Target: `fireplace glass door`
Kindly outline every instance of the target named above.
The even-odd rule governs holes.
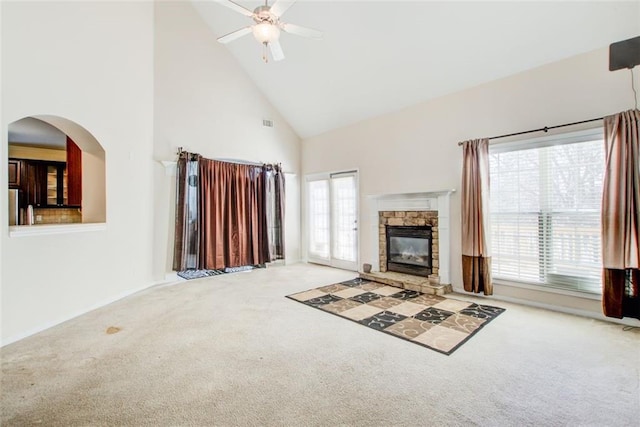
[[[428,277],[432,270],[432,255],[431,251],[432,241],[432,233],[431,226],[393,226],[387,225],[385,234],[387,241],[387,271],[392,271]]]
[[[308,222],[308,258],[310,262],[323,264],[350,270],[357,271],[358,254],[357,249],[357,223],[358,213],[357,206],[358,202],[357,179],[357,172],[346,172],[333,174],[319,175],[307,178]]]

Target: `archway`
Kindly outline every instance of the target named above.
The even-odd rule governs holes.
[[[12,128],[18,129],[27,134],[21,136],[25,141],[29,139],[29,125],[36,125],[31,128],[55,128],[54,133],[58,133],[77,146],[77,155],[81,164],[81,189],[80,203],[81,221],[73,222],[92,223],[106,222],[106,181],[105,150],[93,135],[86,129],[80,125],[66,118],[50,115],[35,115],[26,117],[9,124],[9,136],[8,140],[10,149],[16,133],[12,136]],[[61,164],[66,164],[65,158],[59,159]],[[45,179],[42,174],[35,179]],[[65,203],[58,203],[63,209]],[[19,184],[13,188],[20,188]],[[28,164],[29,160],[24,160]],[[23,182],[22,186],[27,185]]]

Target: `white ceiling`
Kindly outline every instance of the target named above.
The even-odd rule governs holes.
[[[280,39],[286,57],[284,61],[263,63],[261,46],[249,35],[225,45],[264,94],[303,139],[347,125],[581,53],[608,46],[613,42],[640,35],[640,1],[620,2],[569,1],[565,2],[538,1],[534,2],[506,1],[498,2],[374,1],[297,1],[284,16],[282,21],[322,30],[325,39],[318,41],[283,33]],[[251,19],[212,1],[193,1],[195,7],[217,37],[253,23]],[[262,3],[257,1],[235,0],[250,10]]]

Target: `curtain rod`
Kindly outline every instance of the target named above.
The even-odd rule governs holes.
[[[248,165],[255,166],[259,166],[270,165],[268,164],[239,159],[223,158],[215,158],[214,160],[222,162],[230,163]],[[187,152],[182,148],[184,147],[178,147],[177,155],[178,154],[179,155],[184,152]],[[199,154],[197,153],[189,153],[193,155],[199,156]]]
[[[212,160],[214,160],[222,162],[240,164],[254,166],[263,166],[263,163],[254,162],[240,159],[222,158],[216,158]]]
[[[575,122],[559,125],[549,127],[545,127],[531,130],[496,136],[488,138],[489,140],[509,137],[544,131],[545,133],[552,129],[554,129],[576,125],[581,124],[602,120],[605,118],[603,117],[597,118]],[[458,146],[462,146],[464,142],[458,142]]]

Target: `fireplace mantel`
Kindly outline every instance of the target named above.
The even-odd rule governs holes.
[[[379,260],[380,256],[379,241],[379,225],[378,221],[379,213],[385,211],[438,211],[438,218],[439,240],[438,244],[439,252],[439,268],[440,284],[451,284],[450,273],[450,197],[456,190],[441,190],[439,191],[431,191],[411,193],[384,194],[367,196],[369,221],[371,225],[372,249],[373,258],[365,262],[372,264],[373,271],[379,271]]]

